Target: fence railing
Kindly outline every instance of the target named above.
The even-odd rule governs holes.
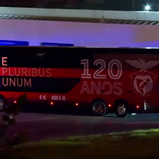
[[[159,0],[4,0],[0,0],[0,6],[15,7],[20,7],[39,8],[48,8],[57,9],[55,8],[64,9],[82,9],[101,10],[113,10],[132,11],[143,11],[144,9],[144,7],[147,3],[147,1],[149,2],[148,4],[150,5],[153,11],[159,11]]]

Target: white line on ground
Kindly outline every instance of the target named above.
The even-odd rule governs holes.
[[[39,121],[52,120],[52,118],[43,118],[41,119],[37,119],[25,120],[15,121],[18,123],[26,122]]]
[[[136,122],[132,121],[126,122],[122,121],[124,122],[120,121],[122,122],[115,121],[117,122],[113,121],[115,122],[107,122],[104,124],[120,124],[129,125],[127,124],[131,125],[134,124],[132,125],[137,124],[159,124],[159,120],[158,122]],[[41,121],[45,121],[54,119],[52,118],[43,118],[42,119],[38,119],[24,120],[20,120],[16,122],[18,123],[28,122]]]
[[[126,122],[124,123],[120,122],[123,124],[159,124],[159,122]]]
[[[62,127],[62,128],[69,128],[69,126],[61,126],[61,127],[57,126],[55,127],[47,127],[43,128],[31,129],[27,130],[27,132],[34,132],[42,130],[46,130],[53,129],[58,129]]]

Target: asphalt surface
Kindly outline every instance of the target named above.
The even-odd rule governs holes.
[[[54,138],[58,138],[70,136],[86,135],[93,134],[101,134],[113,132],[128,131],[133,130],[140,129],[159,128],[159,114],[154,114],[138,115],[130,116],[126,118],[118,118],[114,115],[112,114],[108,116],[104,117],[79,116],[63,115],[45,114],[25,113],[21,113],[17,116],[16,120],[16,124],[14,126],[10,126],[7,130],[5,136],[12,136],[15,134],[25,134],[28,141],[38,141],[44,139]],[[1,138],[0,143],[0,144],[4,143],[4,142]]]

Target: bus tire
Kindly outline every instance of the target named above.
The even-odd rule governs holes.
[[[114,108],[115,106],[115,113],[117,117],[123,118],[127,117],[129,113],[128,114],[129,110],[129,104],[125,101],[118,101],[117,103],[116,101]]]
[[[5,109],[6,101],[4,97],[2,96],[0,96],[0,112],[1,112]]]
[[[98,116],[104,116],[108,113],[108,109],[107,105],[104,101],[100,100],[95,100],[91,102],[91,108],[93,115]]]

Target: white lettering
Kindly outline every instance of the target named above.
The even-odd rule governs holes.
[[[2,75],[5,75],[8,71],[9,70],[5,67],[2,67]]]
[[[14,76],[14,73],[13,72],[9,67],[8,72],[9,77],[10,76]]]
[[[21,76],[20,73],[20,68],[16,68],[14,71],[14,76]]]
[[[62,96],[62,100],[66,101],[64,100],[66,100],[66,96]]]
[[[46,77],[51,77],[52,73],[51,74],[51,69],[46,69]]]
[[[81,92],[79,93],[84,94],[84,93],[89,94],[96,94],[100,95],[103,94],[107,96],[112,94],[117,95],[117,96],[122,95],[123,91],[121,87],[122,87],[122,84],[119,82],[111,83],[108,81],[103,82],[103,83],[99,81],[99,82],[92,81],[86,82],[88,81],[84,81],[81,88]]]
[[[102,59],[96,59],[93,64],[93,65],[98,66],[99,66],[99,68],[95,70],[94,75],[93,73],[93,78],[96,79],[106,79],[107,77],[107,72],[109,77],[110,78],[114,80],[120,79],[122,75],[122,65],[120,61],[115,59],[110,61],[108,64],[108,68],[106,68],[106,62]],[[81,78],[84,79],[91,79],[92,77],[91,73],[90,73],[91,71],[89,69],[89,59],[82,59],[81,62],[82,65],[84,65],[84,71],[81,75]]]
[[[108,74],[111,79],[116,80],[121,78],[122,74],[122,65],[120,61],[118,60],[113,60],[109,63],[108,68]],[[113,68],[116,64],[117,69],[116,67],[117,72],[118,73],[114,74],[115,69]]]
[[[30,78],[27,80],[25,77],[24,80],[24,87],[32,87],[32,79]]]
[[[37,70],[38,69],[34,68],[32,70],[32,75],[33,77],[37,77],[38,73],[37,75]]]
[[[52,95],[51,98],[51,100],[61,100],[65,101],[66,100],[66,96],[64,96]]]
[[[8,66],[7,62],[8,58],[9,57],[2,57],[2,66]]]
[[[4,78],[3,76],[2,81],[2,85],[5,87],[9,87],[7,86],[12,87],[32,87],[32,81],[30,77],[29,79],[23,78],[14,78],[8,77]]]
[[[42,95],[39,95],[39,99],[42,100]]]
[[[102,90],[105,95],[109,95],[112,94],[113,90],[113,87],[111,83],[109,82],[104,82],[102,85]],[[106,87],[108,84],[108,90]]]
[[[101,59],[96,59],[98,60],[95,60],[93,64],[97,66],[100,65],[100,68],[95,71],[93,77],[95,79],[106,79],[106,75],[102,74],[101,74],[106,68],[106,62],[105,61]]]
[[[101,94],[101,83],[99,81],[97,85],[96,84],[94,81],[91,81],[91,94],[94,94],[94,89],[96,93],[97,94]]]
[[[86,94],[90,94],[90,91],[87,81],[84,81],[82,85],[81,92],[80,90],[81,93],[86,92],[88,93]]]
[[[119,82],[115,82],[113,85],[113,86],[115,90],[114,89],[113,93],[118,96],[122,95],[123,91],[121,88],[119,88],[123,85]],[[120,86],[120,87],[119,87],[119,86]]]
[[[81,59],[81,64],[84,65],[84,72],[85,73],[81,74],[81,78],[91,78],[91,74],[89,72],[89,60],[87,59],[83,59],[82,61]]]
[[[52,95],[51,98],[51,100],[58,100],[58,96],[56,95]]]
[[[26,68],[22,68],[22,76],[27,76],[27,69]],[[29,75],[30,77],[30,74]]]
[[[43,100],[46,100],[46,95],[43,95]]]

